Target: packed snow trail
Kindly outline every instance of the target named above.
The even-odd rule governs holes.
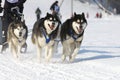
[[[3,80],[57,80],[55,79],[60,80],[116,80],[120,79],[120,55],[119,51],[120,52],[119,48],[120,43],[116,43],[119,42],[119,38],[116,36],[119,36],[120,33],[118,29],[119,29],[119,22],[120,20],[118,20],[118,22],[110,20],[106,20],[102,19],[104,20],[89,20],[89,25],[86,30],[85,33],[84,38],[80,51],[75,60],[72,64],[67,61],[63,63],[61,61],[62,47],[60,43],[59,46],[59,50],[57,54],[56,52],[49,63],[46,63],[44,58],[44,54],[43,53],[42,61],[43,62],[39,63],[37,61],[36,47],[31,43],[31,36],[29,36],[27,41],[28,45],[28,49],[27,53],[23,54],[20,55],[20,59],[19,60],[15,60],[10,52],[7,50],[8,51],[0,55],[0,79]],[[114,33],[116,34],[112,34],[112,32]],[[110,21],[111,25],[109,23]]]

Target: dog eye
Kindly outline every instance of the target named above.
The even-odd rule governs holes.
[[[52,21],[52,18],[48,19],[51,21]]]
[[[77,23],[80,23],[80,20],[78,18]]]
[[[80,21],[83,22],[83,20]]]
[[[55,21],[56,21],[55,17],[54,20]]]
[[[54,22],[57,22],[57,20],[54,20]]]
[[[50,21],[52,21],[52,18],[49,18]]]

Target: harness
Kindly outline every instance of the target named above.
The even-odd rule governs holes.
[[[70,32],[69,32],[71,36],[74,40],[78,39],[79,35],[77,35],[73,34],[73,31],[71,29]]]
[[[74,30],[69,30],[69,33],[72,38],[76,41],[80,36],[82,36],[84,31],[83,31],[78,35],[74,34],[73,31]]]
[[[50,36],[48,36],[44,28],[42,26],[40,29],[46,40],[46,43],[49,43],[51,39]]]

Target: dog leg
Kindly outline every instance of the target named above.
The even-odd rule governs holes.
[[[54,53],[57,53],[58,51],[58,45],[60,41],[60,33],[61,27],[59,26],[57,37],[56,37],[54,45]]]
[[[65,61],[66,57],[65,53],[65,51],[66,53],[65,48],[63,48],[62,59],[63,63]]]
[[[18,58],[17,51],[16,45],[15,47],[14,44],[12,50],[13,56],[17,59]]]
[[[76,48],[71,56],[70,61],[71,62],[73,62],[77,54],[78,54],[79,48]]]
[[[48,53],[48,49],[49,49],[46,45],[45,50],[45,58],[47,62]]]
[[[53,54],[53,46],[49,47],[48,57],[47,58],[47,62],[49,62]]]
[[[72,55],[75,49],[75,44],[73,43],[72,42],[69,46],[70,51],[69,60],[69,62],[72,58]]]
[[[74,50],[72,55],[71,53],[71,57],[70,62],[73,62],[77,54],[78,54],[81,42],[76,42],[75,44],[76,48]]]
[[[64,54],[62,54],[62,62],[64,62],[66,58],[66,55]]]
[[[42,61],[41,60],[41,50],[42,50],[39,44],[37,44],[37,54],[38,62]]]
[[[23,47],[18,45],[18,49],[17,53],[18,57],[21,53],[21,47]]]
[[[12,41],[7,43],[9,43],[9,48],[15,59],[17,59],[18,58],[17,53],[16,49],[17,51],[17,49],[15,45],[14,45]]]
[[[20,52],[22,53],[26,53],[27,49],[27,43],[24,43],[21,48]]]
[[[12,49],[13,51],[12,47],[13,48],[11,44],[13,43],[9,42],[8,41],[9,45],[9,49],[12,53],[13,52]]]
[[[54,48],[54,53],[57,53],[58,51],[58,45],[59,41],[55,41]]]

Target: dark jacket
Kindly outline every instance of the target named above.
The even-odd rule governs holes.
[[[55,10],[55,6],[58,6],[58,1],[56,1],[51,5],[50,10]]]
[[[23,13],[24,5],[23,4],[27,1],[25,0],[19,0],[17,4],[17,6],[20,8],[20,12]]]
[[[27,1],[25,0],[19,0],[17,4],[19,6],[23,7],[23,4]]]
[[[3,9],[1,6],[1,2],[3,1],[0,0],[0,13],[2,13]]]
[[[0,4],[2,1],[0,0]]]
[[[55,15],[59,13],[60,7],[58,5],[58,1],[55,2],[51,5],[50,10],[51,10],[53,15]]]
[[[4,7],[5,10],[9,10],[13,7],[18,6],[20,9],[21,14],[23,11],[24,6],[22,5],[27,1],[25,0],[18,0],[18,2],[14,3],[10,3],[6,0],[5,0]],[[2,1],[3,0],[0,0],[0,5]]]
[[[24,4],[26,0],[17,0],[19,1],[15,3],[11,3],[6,0],[5,0],[4,5],[4,9],[2,23],[2,30],[6,32],[4,32],[5,38],[4,42],[8,41],[7,40],[7,32],[9,24],[13,21],[13,13],[11,12],[11,8],[14,7],[18,6],[21,13],[23,12],[23,8],[24,8],[23,4]],[[2,2],[2,0],[0,0],[0,5]]]

